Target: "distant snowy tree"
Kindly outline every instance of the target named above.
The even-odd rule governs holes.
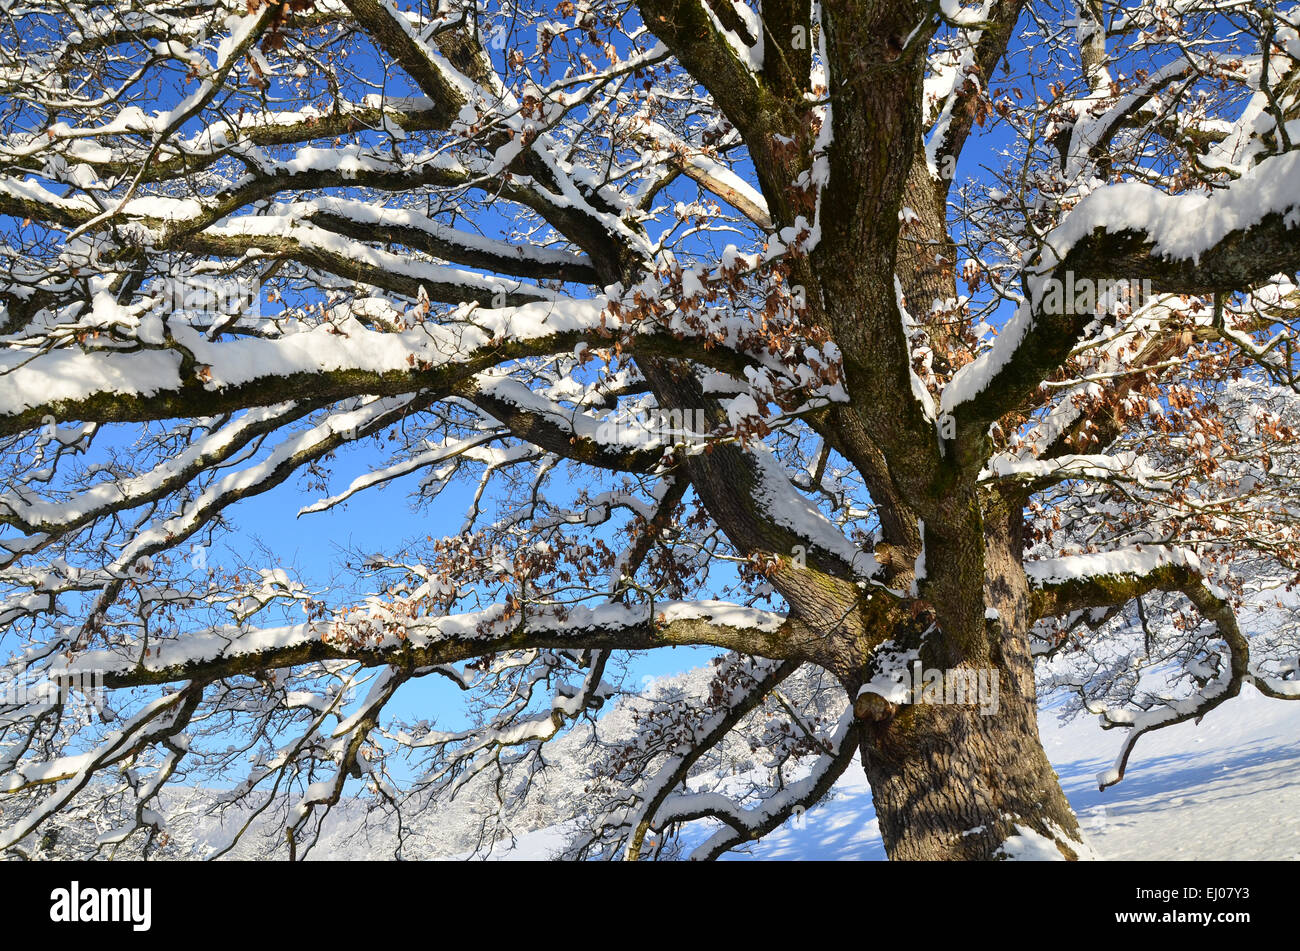
[[[768,833],[820,800],[855,759],[866,768],[887,853],[901,859],[996,859],[1027,837],[1073,859],[1089,852],[1037,734],[1039,690],[1062,690],[1121,734],[1114,783],[1144,732],[1199,717],[1248,686],[1274,698],[1300,698],[1296,601],[1300,548],[1296,332],[1300,259],[1300,5],[1233,0],[521,0],[174,0],[4,0],[0,26],[0,849],[10,856],[313,854],[482,854],[528,827],[563,829],[571,858],[713,857]],[[245,499],[299,484],[306,519],[407,476],[421,514],[393,527],[391,548],[351,558],[333,584],[286,570],[272,550],[234,567],[215,555]],[[714,649],[714,664],[645,685],[622,671],[631,655],[678,646]],[[448,728],[398,703],[440,678],[465,692],[465,719]],[[367,472],[344,485],[331,468],[342,452]],[[456,485],[469,500],[458,531],[445,503]]]

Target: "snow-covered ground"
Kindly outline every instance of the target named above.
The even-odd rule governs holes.
[[[1100,793],[1095,776],[1112,765],[1121,740],[1118,732],[1104,732],[1090,716],[1062,724],[1049,709],[1039,715],[1044,744],[1093,848],[1104,859],[1197,860],[1300,860],[1300,704],[1269,700],[1246,686],[1241,696],[1210,713],[1200,724],[1186,723],[1146,735],[1136,747],[1123,782]],[[728,857],[739,859],[885,859],[870,795],[861,769],[855,765],[841,778],[831,798],[744,851]],[[512,848],[494,851],[494,858],[545,859],[560,846],[563,837],[558,829],[545,829],[519,836]]]

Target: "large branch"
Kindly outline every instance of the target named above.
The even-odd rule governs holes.
[[[394,631],[390,619],[376,620],[373,634],[365,619],[350,617],[343,622],[320,621],[269,629],[217,628],[119,648],[78,654],[58,675],[73,678],[81,671],[102,671],[105,685],[112,689],[190,681],[199,682],[331,660],[351,661],[367,667],[390,665],[409,669],[439,666],[499,652],[530,649],[643,650],[672,646],[710,646],[778,659],[802,656],[798,649],[802,624],[794,619],[725,602],[701,601],[640,604],[609,603],[593,609],[571,608],[566,611],[527,606],[513,619],[498,606],[467,614],[409,619]]]
[[[549,452],[585,464],[614,471],[648,473],[656,470],[671,447],[671,439],[659,434],[646,434],[646,439],[635,439],[629,426],[627,439],[619,439],[621,430],[604,423],[579,410],[569,410],[515,380],[480,374],[456,389],[456,394],[466,399],[509,430],[514,436]]]
[[[1206,581],[1197,557],[1184,549],[1153,548],[1077,556],[1029,563],[1025,566],[1032,585],[1032,613],[1039,618],[1098,608],[1118,607],[1153,591],[1180,592],[1189,599],[1204,619],[1213,623],[1227,650],[1218,656],[1219,668],[1213,680],[1187,697],[1165,699],[1140,713],[1097,706],[1091,708],[1103,718],[1103,727],[1129,730],[1113,768],[1097,776],[1101,790],[1122,780],[1135,743],[1146,733],[1200,718],[1238,694],[1245,683],[1252,683],[1262,694],[1277,699],[1300,699],[1300,687],[1293,682],[1274,679],[1253,668],[1249,646],[1226,594]]]
[[[442,123],[449,126],[457,117],[473,87],[473,82],[452,65],[439,50],[426,43],[416,34],[408,20],[387,0],[343,0],[358,21],[374,38],[383,51],[389,54],[431,99]]]
[[[925,49],[934,24],[919,4],[838,2],[823,4],[822,17],[831,91],[829,147],[818,174],[827,180],[818,198],[817,226],[821,234],[809,255],[817,279],[811,304],[825,313],[809,315],[824,321],[840,351],[849,405],[838,413],[845,444],[877,448],[888,468],[891,495],[895,493],[909,510],[903,518],[932,507],[945,465],[940,453],[928,396],[915,388],[911,353],[895,278],[899,263],[900,212],[916,160],[921,131],[920,107],[925,66]],[[925,512],[927,525],[943,521],[940,512]]]
[[[969,44],[951,68],[951,88],[942,101],[937,122],[927,147],[930,169],[954,168],[975,123],[981,100],[989,97],[988,85],[998,61],[1005,56],[1025,2],[1021,0],[993,0],[987,6],[986,14],[980,28],[959,34]],[[956,176],[941,176],[936,184],[941,194],[946,196]]]
[[[453,304],[476,302],[488,306],[517,306],[555,298],[553,293],[512,280],[487,276],[380,249],[352,240],[340,240],[334,231],[308,224],[297,224],[284,228],[247,227],[276,223],[268,216],[241,216],[227,226],[199,233],[178,243],[179,248],[192,253],[239,259],[252,255],[281,258],[412,299],[423,296],[432,301]],[[563,266],[555,266],[550,276],[557,278],[563,271]],[[377,237],[382,237],[382,229],[375,229]],[[527,270],[518,264],[513,270]]]
[[[1202,583],[1200,563],[1194,554],[1184,549],[1147,546],[1116,551],[1026,562],[1024,567],[1032,586],[1030,614],[1032,619],[1061,616],[1087,610],[1122,606],[1147,593],[1157,590],[1181,590],[1185,587]]]
[[[695,80],[709,92],[721,110],[747,138],[762,126],[765,90],[748,64],[741,60],[737,46],[726,38],[719,28],[720,23],[701,0],[640,0],[637,5],[648,28],[663,41]],[[719,0],[723,5],[731,0]]]
[[[604,242],[593,242],[593,223],[578,209],[557,196],[516,179],[474,173],[472,163],[431,162],[405,166],[373,153],[351,150],[348,163],[340,163],[319,149],[303,148],[291,161],[269,162],[231,188],[199,201],[170,201],[153,197],[124,202],[118,215],[150,230],[152,248],[234,258],[255,249],[413,297],[422,284],[431,300],[492,302],[499,284],[477,275],[443,281],[428,265],[330,236],[343,234],[357,242],[398,242],[453,262],[509,275],[592,284],[602,282],[591,259],[570,253],[513,245],[464,233],[407,210],[380,208],[334,199],[278,206],[283,211],[299,212],[310,225],[263,215],[230,216],[284,192],[355,186],[397,193],[423,186],[488,189],[507,200],[530,208],[563,234],[575,233],[609,270],[614,236],[602,231]],[[19,180],[0,175],[0,214],[68,228],[84,228],[102,217],[93,203],[82,196],[60,196],[32,180]],[[534,290],[511,288],[506,301],[520,303],[548,296]],[[159,218],[160,207],[169,213]]]
[[[125,422],[212,415],[292,400],[331,402],[358,395],[394,395],[426,389],[446,392],[492,366],[527,357],[573,351],[581,342],[599,348],[618,338],[627,353],[687,357],[735,374],[754,361],[734,350],[716,346],[704,349],[690,338],[661,331],[621,334],[613,319],[601,326],[601,301],[542,303],[501,311],[477,311],[464,324],[426,325],[399,333],[382,333],[351,323],[343,327],[328,325],[272,340],[250,339],[213,343],[189,327],[172,327],[172,338],[152,346],[115,350],[0,350],[0,436],[37,428],[46,416],[65,421]]]
[[[958,372],[943,394],[942,411],[955,419],[959,455],[967,465],[981,465],[990,451],[984,436],[990,424],[1032,398],[1042,381],[1065,362],[1083,336],[1099,319],[1094,309],[1077,306],[1070,289],[1099,289],[1108,281],[1149,281],[1153,291],[1192,294],[1230,292],[1251,288],[1280,273],[1294,273],[1300,264],[1300,155],[1294,152],[1264,160],[1248,175],[1210,196],[1170,196],[1144,184],[1128,183],[1104,187],[1083,200],[1047,238],[1043,259],[1027,278],[1027,297],[989,352]]]
[[[378,241],[395,243],[463,265],[529,278],[593,284],[598,283],[598,277],[589,260],[579,255],[481,238],[444,225],[416,212],[405,209],[387,209],[356,201],[316,200],[305,215],[317,226],[359,241]]]

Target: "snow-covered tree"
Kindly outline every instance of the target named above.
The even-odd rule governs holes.
[[[763,835],[819,800],[855,760],[866,769],[887,851],[895,858],[997,858],[1027,836],[1073,859],[1089,852],[1037,734],[1038,691],[1062,688],[1124,736],[1106,785],[1119,780],[1142,733],[1201,716],[1250,685],[1273,698],[1297,698],[1297,315],[1300,248],[1300,5],[1239,0],[488,0],[131,0],[5,0],[0,21],[0,639],[0,848],[31,857],[63,851],[308,855],[336,805],[395,854],[417,854],[442,816],[470,850],[530,822],[567,829],[572,857],[674,857],[693,822],[710,827],[693,854],[708,858]],[[244,500],[305,479],[309,519],[405,476],[419,504],[388,550],[351,559],[329,590],[262,553],[228,568],[207,557]],[[632,653],[685,645],[716,649],[715,665],[644,689],[618,671]],[[468,716],[454,729],[390,712],[391,701],[441,677],[465,691]],[[919,670],[997,690],[960,698],[910,688]],[[451,485],[472,487],[460,531],[433,503]],[[334,482],[329,462],[340,452],[368,468],[347,486]],[[61,686],[102,676],[104,696],[90,706]]]

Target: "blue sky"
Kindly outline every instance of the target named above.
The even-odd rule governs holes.
[[[212,565],[293,568],[312,586],[327,586],[340,571],[349,551],[358,549],[366,553],[393,552],[404,539],[458,532],[472,487],[462,483],[448,487],[432,505],[413,511],[409,494],[419,478],[418,472],[378,489],[366,491],[328,512],[298,517],[299,509],[319,497],[304,490],[298,475],[268,493],[244,500],[226,511],[234,529],[208,557]],[[436,717],[443,726],[457,724],[464,709],[455,689],[441,679],[429,678],[406,686],[389,709],[400,716]],[[989,178],[979,163],[999,162],[999,150],[1011,146],[1012,138],[1004,126],[998,124],[976,131],[957,174],[958,181]],[[643,677],[660,675],[704,663],[713,650],[659,650],[635,658],[629,673],[632,686]],[[368,441],[343,450],[332,464],[331,491],[337,491],[366,469],[383,463],[383,453]],[[407,94],[413,91],[398,70],[386,67],[379,55],[352,60],[361,77],[376,80],[384,75],[389,93]],[[472,223],[490,237],[506,232],[509,222],[493,213],[476,214]],[[682,179],[662,195],[663,203],[695,200],[699,194],[694,184]],[[165,108],[185,91],[175,70],[153,107]],[[259,539],[275,553],[276,564],[237,557],[253,551]],[[701,236],[696,248],[705,258],[716,257],[715,236]],[[494,49],[490,52],[499,62],[507,52]],[[531,36],[517,38],[531,45]]]

